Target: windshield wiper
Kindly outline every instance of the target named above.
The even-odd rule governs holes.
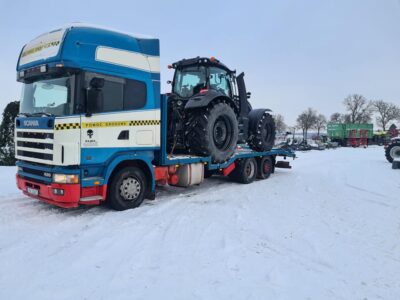
[[[35,116],[44,115],[50,117],[55,115],[45,112],[37,112],[30,115],[31,116]]]
[[[27,113],[20,113],[19,112],[18,117],[23,116],[28,117],[33,116],[31,114]]]

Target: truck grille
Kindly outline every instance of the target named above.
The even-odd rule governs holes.
[[[17,137],[22,138],[40,139],[52,139],[54,138],[54,134],[52,133],[32,132],[24,132],[18,131],[17,133]]]
[[[53,155],[51,154],[40,153],[28,151],[21,150],[17,150],[17,154],[18,156],[22,156],[34,158],[45,160],[53,160]]]
[[[16,141],[16,158],[19,160],[29,161],[39,163],[47,164],[53,161],[53,145],[54,133],[49,131],[37,131],[25,129],[17,129],[16,134],[15,143]]]
[[[17,146],[28,148],[43,149],[53,149],[53,144],[44,143],[30,142],[21,141],[17,141]]]

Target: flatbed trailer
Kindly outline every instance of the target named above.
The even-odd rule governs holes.
[[[296,157],[295,152],[289,149],[274,148],[269,151],[262,152],[251,150],[247,144],[238,145],[233,156],[223,163],[213,163],[211,156],[199,156],[187,154],[171,154],[167,152],[167,129],[168,117],[167,113],[168,109],[168,96],[162,94],[161,101],[161,118],[164,122],[161,122],[161,147],[158,153],[157,162],[154,167],[155,177],[156,182],[164,184],[169,183],[173,185],[177,185],[178,177],[175,181],[171,180],[173,175],[177,173],[177,169],[167,169],[172,166],[179,168],[185,166],[203,164],[203,174],[199,177],[208,177],[207,174],[219,174],[224,176],[228,176],[232,174],[236,168],[240,168],[238,163],[250,158],[258,159],[258,169],[263,168],[261,161],[264,158],[269,158],[270,165],[266,167],[265,174],[261,174],[259,169],[257,178],[268,178],[270,174],[274,172],[275,167],[286,168],[291,168],[288,162],[283,161],[277,162],[277,157],[281,157],[285,160],[289,157],[294,159]],[[241,183],[251,183],[252,180],[239,180]]]
[[[237,160],[252,157],[256,158],[257,157],[269,156],[274,157],[279,156],[285,159],[288,157],[295,158],[295,152],[289,149],[285,149],[275,148],[269,151],[262,152],[252,151],[246,144],[238,145],[234,155],[230,159],[223,163],[213,163],[210,156],[204,156],[206,157],[184,154],[167,154],[167,127],[168,95],[162,95],[161,100],[161,119],[166,121],[161,122],[161,139],[160,158],[157,164],[160,166],[179,165],[184,164],[198,163],[200,162],[206,164],[208,170],[214,170],[225,169]]]

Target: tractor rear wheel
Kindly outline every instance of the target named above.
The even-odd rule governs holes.
[[[256,109],[249,112],[249,135],[248,144],[250,148],[256,151],[268,151],[272,149],[274,145],[276,132],[275,123],[273,118],[266,109]]]
[[[229,159],[234,153],[237,145],[238,135],[238,124],[236,116],[231,106],[223,102],[217,102],[205,108],[190,111],[188,121],[186,125],[185,139],[187,147],[190,153],[203,156],[211,156],[213,163],[222,163]]]
[[[387,160],[391,163],[395,160],[400,160],[400,141],[398,142],[394,142],[389,145],[385,150],[385,155]]]

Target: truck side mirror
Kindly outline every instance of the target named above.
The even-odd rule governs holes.
[[[90,87],[96,89],[102,89],[104,86],[105,82],[104,78],[95,77],[91,79],[90,83]]]
[[[89,117],[93,114],[92,113],[97,111],[97,108],[102,106],[102,90],[100,90],[104,87],[104,83],[105,83],[103,78],[93,77],[90,82],[89,87],[87,90],[86,105],[86,116]]]

